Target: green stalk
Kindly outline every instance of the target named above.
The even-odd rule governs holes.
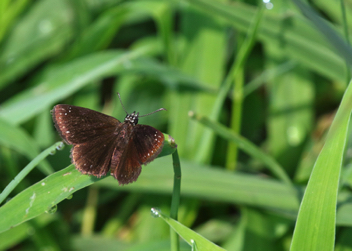
[[[244,68],[242,65],[238,71],[238,72],[234,78],[235,86],[233,94],[232,112],[231,119],[231,129],[235,132],[239,134],[241,133],[242,111],[244,96],[243,86],[244,84]],[[226,168],[232,171],[236,169],[237,158],[238,154],[238,149],[237,145],[232,142],[229,142],[227,150],[227,155]]]
[[[220,87],[218,95],[213,107],[210,117],[213,120],[217,121],[225,100],[231,88],[233,83],[234,77],[238,75],[246,61],[254,45],[260,22],[263,15],[264,11],[263,5],[259,5],[258,10],[254,19],[254,22],[250,29],[246,38],[243,44],[240,49],[235,61],[232,65],[230,71],[221,87]],[[204,162],[201,160],[207,159],[209,153],[208,149],[210,146],[210,142],[212,137],[211,133],[203,137],[201,141],[199,150],[197,156],[197,160],[200,162]]]
[[[242,119],[242,111],[244,96],[243,85],[244,87],[244,66],[246,61],[253,46],[259,24],[262,17],[264,8],[262,4],[259,4],[258,10],[254,19],[254,23],[253,27],[248,34],[247,38],[239,50],[239,55],[234,63],[234,67],[233,72],[229,72],[233,75],[234,85],[233,100],[233,110],[231,118],[231,128],[235,133],[240,134],[241,125]],[[226,168],[229,170],[235,170],[237,161],[238,151],[237,145],[229,141],[229,146],[227,152],[227,159]],[[243,48],[244,46],[245,50]]]
[[[177,149],[176,150],[172,155],[174,172],[174,184],[173,191],[172,200],[171,204],[170,217],[177,221],[178,218],[178,210],[180,198],[181,177],[181,169],[180,162],[178,154]],[[171,247],[171,251],[178,251],[179,249],[179,238],[177,232],[175,232],[170,226],[170,235]]]
[[[63,143],[61,142],[57,142],[52,146],[48,148],[41,153],[35,158],[17,175],[9,184],[3,191],[0,195],[0,205],[14,189],[28,174],[31,171],[43,160],[49,155],[56,151],[57,148],[58,150],[58,147],[62,147]]]

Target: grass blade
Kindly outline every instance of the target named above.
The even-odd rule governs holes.
[[[347,132],[352,106],[352,85],[349,84],[337,113],[327,136],[326,142],[316,161],[305,193],[301,204],[291,245],[291,251],[314,250],[333,250],[335,238],[336,208],[339,180],[344,150],[346,142]]]

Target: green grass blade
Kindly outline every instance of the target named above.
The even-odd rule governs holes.
[[[152,214],[153,214],[160,217],[176,231],[190,246],[194,245],[194,242],[197,249],[197,250],[206,251],[224,251],[224,249],[218,246],[211,242],[192,230],[173,219],[163,214],[159,211],[153,208],[152,209]]]
[[[318,32],[316,28],[311,26],[308,21],[297,15],[290,14],[278,16],[267,11],[265,14],[259,30],[258,39],[265,43],[277,45],[279,52],[293,59],[295,59],[301,64],[310,69],[318,72],[323,75],[336,80],[345,81],[345,71],[344,62],[341,56],[337,54],[325,40],[323,36]],[[208,0],[188,0],[191,4],[215,16],[219,16],[233,25],[238,29],[245,32],[249,29],[251,21],[256,11],[251,5],[240,2],[234,2],[230,4]]]
[[[49,176],[23,191],[0,208],[0,232],[6,231],[10,228],[46,212],[49,213],[56,207],[58,203],[68,197],[76,191],[97,181],[98,179],[90,176],[82,175],[77,171],[73,165],[68,166],[70,167],[64,169]]]
[[[303,193],[298,189],[279,181],[251,175],[231,172],[223,170],[219,168],[201,165],[183,160],[181,160],[182,166],[182,197],[186,196],[213,201],[220,201],[237,204],[276,209],[296,213],[299,206],[299,194]],[[139,192],[146,192],[171,195],[172,191],[174,178],[172,168],[166,168],[173,164],[169,158],[159,158],[146,167],[136,182],[128,186],[120,187],[114,179],[104,179],[94,185],[96,185],[112,189]]]
[[[292,184],[291,183],[290,179],[283,168],[277,163],[275,159],[261,151],[258,147],[245,138],[235,133],[229,129],[222,125],[216,122],[211,121],[204,117],[198,116],[193,113],[190,113],[190,116],[198,121],[214,130],[215,132],[224,138],[233,142],[237,144],[239,148],[246,152],[248,154],[264,163],[277,177],[288,184]]]
[[[100,179],[93,176],[83,175],[78,171],[77,171],[73,165],[70,166],[47,177],[23,191],[8,202],[0,207],[0,233],[23,222],[24,222],[40,215],[46,212],[49,213],[53,211],[52,208],[56,208],[58,203],[72,195],[76,191],[104,178]],[[171,144],[174,148],[174,143],[171,137],[166,137],[165,145],[168,153]],[[118,184],[116,180],[113,181]]]
[[[35,140],[25,131],[21,128],[10,124],[6,121],[0,118],[0,145],[7,147],[16,151],[25,156],[29,159],[35,158],[40,152],[39,146]],[[52,167],[47,163],[49,162],[44,161],[39,164],[39,168],[43,173],[47,174],[51,174],[53,171]]]
[[[318,29],[335,48],[337,50],[341,57],[343,57],[349,65],[352,65],[352,48],[339,36],[335,30],[328,25],[327,24],[325,20],[324,20],[320,17],[308,6],[301,1],[299,0],[292,0],[297,6],[312,22]]]
[[[25,15],[18,20],[16,25],[7,38],[3,47],[3,53],[0,54],[0,89],[29,70],[34,68],[34,66],[58,53],[72,36],[74,32],[71,25],[73,21],[70,15],[70,4],[64,1],[45,0],[41,1],[33,1],[34,3]]]
[[[348,125],[350,118],[352,106],[352,85],[349,84],[329,132],[327,136],[326,142],[316,161],[305,193],[301,204],[291,245],[291,251],[317,250],[321,251],[328,250],[333,250],[335,238],[335,228],[336,208],[339,180],[344,150],[346,142]]]
[[[72,94],[81,88],[95,80],[97,80],[110,75],[124,68],[124,64],[129,64],[135,59],[146,53],[149,48],[143,48],[130,52],[114,51],[92,54],[57,68],[53,71],[49,73],[42,83],[31,89],[22,93],[8,102],[4,103],[0,112],[0,117],[8,121],[13,124],[18,124],[23,122],[42,111],[56,102]]]
[[[26,176],[31,171],[42,161],[50,154],[53,152],[55,152],[57,148],[62,148],[63,144],[62,142],[57,142],[52,146],[47,149],[41,153],[35,158],[18,174],[2,192],[0,195],[0,205],[4,200],[14,189]]]

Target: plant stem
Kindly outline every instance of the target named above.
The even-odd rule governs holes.
[[[231,66],[229,72],[220,88],[215,102],[212,110],[210,114],[210,120],[218,121],[220,113],[223,107],[224,102],[233,84],[234,79],[242,69],[255,43],[255,39],[257,35],[261,19],[263,15],[264,11],[263,5],[259,5],[258,9],[253,22],[249,30],[245,40],[241,46],[236,57],[236,59]],[[196,158],[198,162],[204,162],[205,159],[208,158],[210,142],[212,135],[207,133],[201,140],[200,147]],[[241,89],[241,98],[243,95],[242,86],[236,87]],[[237,123],[240,124],[241,120]]]
[[[174,183],[172,199],[171,205],[170,216],[172,218],[177,221],[178,215],[178,210],[180,198],[181,177],[181,169],[180,162],[177,149],[176,150],[172,155],[174,172]],[[178,251],[179,249],[179,238],[177,233],[171,228],[170,227],[170,232],[171,250],[174,251]]]

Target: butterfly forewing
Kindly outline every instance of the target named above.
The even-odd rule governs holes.
[[[55,106],[52,112],[53,119],[56,127],[62,138],[69,144],[73,144],[73,148],[71,150],[71,158],[77,169],[85,174],[90,174],[99,177],[106,174],[110,167],[111,157],[114,150],[116,141],[113,136],[116,129],[121,124],[117,119],[95,111],[85,108],[69,105],[64,105],[60,104]]]
[[[56,129],[57,129],[63,139],[69,144],[79,144],[93,141],[98,138],[105,135],[112,135],[115,130],[117,126],[120,122],[116,119],[110,116],[85,108],[69,105],[59,104],[61,105],[56,105],[52,111],[52,114]]]

